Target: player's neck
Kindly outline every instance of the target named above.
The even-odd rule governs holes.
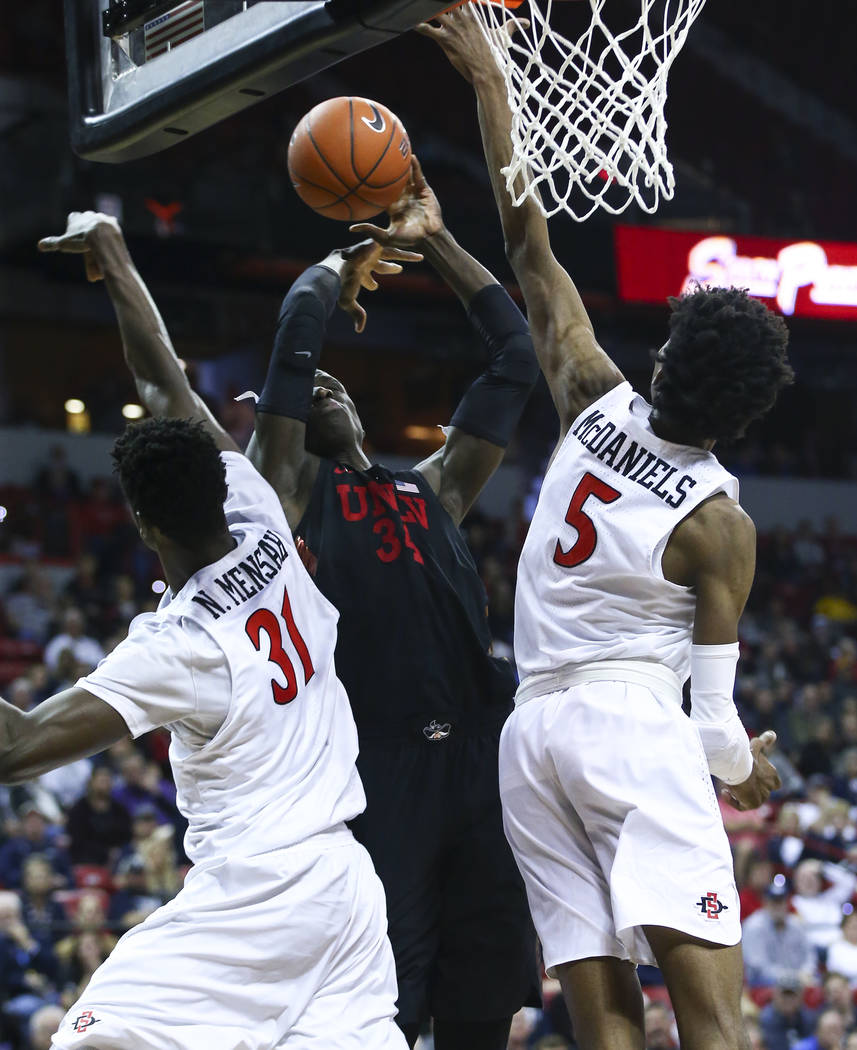
[[[356,446],[351,446],[343,450],[330,458],[360,470],[364,470],[371,466],[371,462],[360,447]]]
[[[714,439],[701,439],[688,433],[685,429],[672,425],[669,420],[653,410],[649,417],[650,426],[657,437],[675,444],[685,445],[711,451],[716,443]]]
[[[237,545],[236,539],[226,529],[222,534],[203,543],[191,550],[177,545],[164,546],[158,551],[167,581],[173,594],[177,593],[195,573],[221,559],[233,550]]]

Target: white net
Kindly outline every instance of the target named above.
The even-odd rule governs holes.
[[[503,172],[515,205],[532,196],[547,217],[563,210],[581,222],[599,207],[618,215],[634,202],[647,212],[655,212],[661,199],[673,197],[675,180],[665,147],[666,123],[664,115],[669,70],[705,0],[636,0],[632,5],[616,0],[589,0],[591,19],[587,29],[574,42],[557,32],[550,23],[554,0],[530,0],[529,8],[516,13],[498,3],[478,2],[465,5],[479,20],[504,79],[512,115],[512,159]],[[529,27],[520,27],[510,38],[507,24],[517,16],[529,18]],[[610,14],[611,28],[604,22],[605,6]],[[621,28],[622,11],[629,11]]]

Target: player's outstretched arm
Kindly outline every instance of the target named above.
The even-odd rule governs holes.
[[[91,282],[103,279],[117,316],[126,362],[133,376],[141,402],[154,417],[195,418],[204,423],[221,449],[240,451],[234,441],[217,422],[203,401],[191,388],[174,351],[167,329],[152,297],[132,261],[119,226],[114,218],[95,212],[72,213],[68,217],[66,232],[60,236],[43,238],[39,243],[39,251],[55,251],[83,255],[87,277]]]
[[[487,164],[501,219],[507,254],[525,299],[535,349],[559,415],[562,436],[583,409],[623,380],[622,374],[598,345],[590,320],[574,283],[552,254],[546,220],[535,201],[527,197],[518,208],[513,205],[500,170],[509,162],[511,118],[503,80],[476,18],[465,5],[439,17],[436,25],[422,25],[419,31],[437,41],[455,68],[473,85],[477,96],[479,121]]]
[[[769,730],[750,742],[736,710],[733,697],[738,650],[738,623],[750,591],[755,569],[755,529],[751,520],[736,502],[721,494],[704,502],[675,528],[661,562],[666,579],[692,589],[696,596],[691,667],[691,719],[697,726],[710,769],[726,786],[726,795],[738,809],[757,809],[780,784],[780,778],[767,756],[776,741],[776,734]]]
[[[445,225],[438,200],[425,179],[417,157],[413,157],[410,185],[390,210],[390,225],[385,229],[363,223],[352,227],[352,232],[369,234],[382,244],[417,248],[459,298],[488,352],[489,366],[463,397],[453,417],[444,446],[417,466],[432,486],[446,510],[458,524],[498,466],[538,376],[538,366],[525,319],[507,293],[487,269],[459,245]]]
[[[112,706],[82,688],[72,687],[53,696],[26,713],[0,699],[0,784],[22,783],[69,762],[101,752],[128,734],[128,725]]]
[[[306,425],[311,409],[316,370],[320,358],[329,317],[337,304],[351,316],[358,333],[364,328],[367,315],[356,299],[361,289],[374,290],[377,286],[374,273],[398,273],[402,269],[396,260],[417,261],[421,256],[391,248],[383,248],[371,240],[349,248],[335,251],[321,262],[305,271],[292,285],[281,306],[270,363],[264,386],[256,407],[256,424],[246,452],[251,461],[277,492],[291,528],[296,528],[306,508],[319,465],[319,458],[305,449]]]

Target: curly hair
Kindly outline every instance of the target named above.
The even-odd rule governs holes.
[[[698,438],[730,441],[742,436],[748,425],[771,409],[781,388],[793,381],[794,373],[787,359],[788,330],[782,318],[748,295],[745,289],[700,287],[678,298],[670,297],[669,342],[658,358],[662,366],[653,395],[655,415]]]
[[[116,441],[112,451],[115,471],[130,505],[149,524],[156,526],[170,538],[187,547],[192,547],[226,528],[223,505],[227,497],[226,470],[215,442],[202,423],[188,419],[150,419],[130,425]]]

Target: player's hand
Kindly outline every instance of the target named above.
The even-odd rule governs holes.
[[[499,76],[500,72],[478,18],[469,8],[468,3],[438,16],[433,22],[437,24],[423,23],[416,27],[418,32],[432,39],[440,46],[455,69],[469,82],[473,83],[477,76]],[[507,47],[516,31],[529,25],[528,20],[509,17],[498,34],[491,34],[498,45]]]
[[[439,232],[443,227],[442,213],[437,197],[426,181],[417,157],[412,156],[410,177],[407,187],[397,201],[388,209],[390,224],[385,229],[366,222],[350,226],[351,232],[361,236],[368,236],[381,245],[400,247],[417,245],[426,238]]]
[[[738,810],[749,810],[758,808],[767,800],[771,792],[781,787],[781,778],[767,756],[774,746],[777,738],[775,732],[768,730],[750,742],[750,747],[753,757],[753,766],[750,776],[742,783],[725,787],[723,794]]]
[[[416,253],[378,244],[370,239],[338,252],[344,264],[340,270],[341,287],[338,305],[352,317],[356,333],[362,332],[366,322],[366,312],[356,299],[361,290],[374,291],[378,286],[375,275],[396,274],[403,270],[399,262],[421,261],[422,255]]]
[[[87,280],[94,282],[103,279],[103,273],[94,249],[98,237],[106,230],[121,237],[121,230],[117,221],[114,217],[101,213],[89,211],[70,213],[67,220],[67,227],[64,235],[42,238],[37,244],[40,252],[60,252],[84,255]]]

